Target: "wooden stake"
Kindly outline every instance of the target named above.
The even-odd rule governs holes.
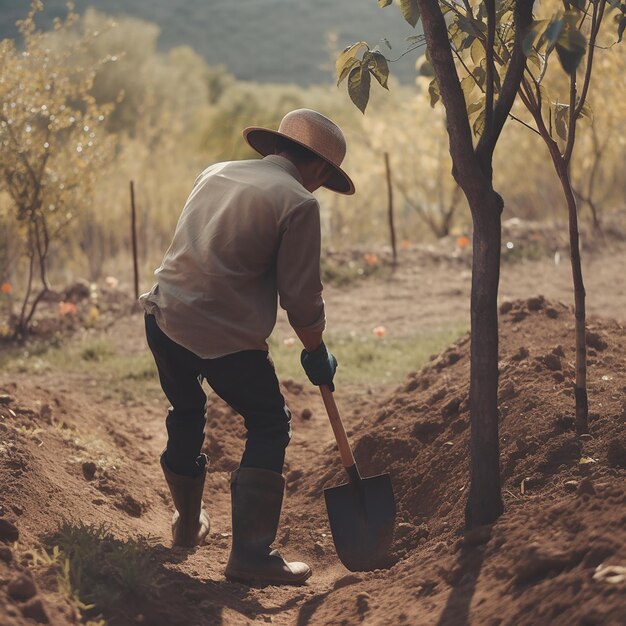
[[[393,266],[397,265],[397,258],[396,239],[394,222],[393,201],[393,194],[389,159],[389,155],[386,151],[384,154],[386,175],[388,195],[388,215],[390,234],[391,243],[393,255]]]
[[[133,259],[134,281],[134,291],[136,301],[139,297],[139,279],[138,264],[137,245],[136,222],[136,214],[134,190],[134,184],[131,179],[130,184],[131,210],[131,235]]]

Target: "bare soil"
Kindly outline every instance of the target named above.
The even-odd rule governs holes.
[[[213,522],[208,544],[190,551],[169,548],[170,498],[157,461],[166,439],[163,421],[167,405],[161,394],[118,402],[87,368],[80,373],[0,374],[0,624],[10,626],[45,623],[61,625],[81,623],[79,612],[58,589],[57,579],[44,565],[34,567],[27,550],[48,544],[61,520],[108,525],[122,543],[148,534],[157,538],[148,547],[160,581],[151,597],[129,597],[101,611],[109,624],[233,626],[268,623],[285,626],[428,625],[616,625],[626,623],[626,295],[623,287],[624,246],[609,246],[586,257],[589,312],[589,379],[591,437],[581,442],[574,433],[573,368],[574,356],[569,267],[565,258],[556,266],[552,258],[502,266],[500,394],[502,467],[505,513],[494,525],[466,532],[463,528],[463,510],[468,483],[468,403],[469,339],[464,337],[395,387],[342,387],[338,376],[336,398],[343,411],[363,475],[390,471],[399,508],[391,568],[364,573],[349,573],[335,556],[323,502],[322,489],[345,481],[320,398],[314,388],[286,379],[282,388],[293,414],[293,439],[287,454],[285,502],[277,544],[286,557],[307,560],[315,575],[302,588],[250,587],[227,582],[222,575],[230,547],[229,472],[236,467],[244,442],[241,419],[211,396],[206,449],[212,461],[204,496]],[[382,323],[391,335],[404,336],[417,327],[433,329],[468,320],[469,268],[466,258],[404,251],[399,268],[385,279],[371,278],[351,287],[326,289],[330,328],[365,332]],[[130,353],[145,351],[141,314],[117,316],[104,333]],[[282,317],[277,332],[288,332]]]

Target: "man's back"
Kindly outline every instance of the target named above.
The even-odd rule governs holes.
[[[172,242],[156,272],[157,286],[142,301],[147,311],[154,314],[161,328],[174,340],[204,358],[213,358],[244,349],[266,349],[265,341],[275,324],[277,289],[285,292],[289,302],[292,285],[305,300],[305,306],[312,310],[305,323],[317,321],[323,312],[319,274],[319,208],[316,200],[301,184],[297,170],[286,158],[271,156],[264,159],[220,163],[207,168],[197,179],[180,217]],[[312,278],[309,267],[305,273],[306,285],[296,285],[302,280],[291,270],[311,255],[317,270]],[[289,241],[285,248],[288,258],[280,260],[279,252],[286,234]],[[281,276],[287,273],[284,290],[278,283],[277,264]]]

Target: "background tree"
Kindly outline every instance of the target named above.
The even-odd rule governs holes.
[[[576,364],[575,396],[576,414],[576,431],[578,435],[588,433],[588,407],[586,353],[586,318],[585,295],[580,249],[577,200],[572,183],[570,166],[576,139],[577,123],[582,116],[591,116],[586,100],[590,87],[599,33],[606,14],[607,0],[580,1],[570,2],[566,0],[549,18],[535,21],[526,38],[525,50],[532,63],[527,66],[520,90],[520,98],[532,116],[539,134],[546,144],[564,193],[568,211],[570,254],[574,289]],[[550,93],[543,82],[552,61],[556,56],[567,74],[568,94],[564,102]],[[596,135],[592,133],[595,154],[594,167],[588,177],[592,195],[599,157],[602,151],[598,144]],[[617,16],[619,41],[626,25],[626,7],[615,0],[610,1],[621,11]],[[595,208],[591,203],[596,223],[597,219]]]
[[[470,527],[494,521],[503,511],[500,480],[497,394],[498,388],[498,338],[497,299],[500,263],[502,198],[493,188],[493,152],[516,96],[526,63],[523,45],[526,30],[532,22],[533,0],[469,3],[458,4],[434,0],[402,0],[400,6],[405,19],[415,26],[421,17],[428,61],[435,75],[429,87],[432,104],[441,99],[445,108],[453,175],[467,198],[473,220],[473,262],[471,300],[471,370],[470,374],[471,458],[471,480],[466,510],[466,525]],[[346,49],[337,60],[339,81],[347,78],[350,97],[363,112],[367,104],[372,74],[383,87],[387,86],[388,66],[383,54],[361,42]],[[379,0],[382,7],[391,4],[391,0]]]
[[[22,286],[22,299],[14,325],[14,335],[25,335],[38,304],[50,289],[48,263],[55,244],[60,248],[63,231],[88,201],[97,173],[111,157],[111,142],[105,139],[102,126],[112,106],[98,106],[90,93],[95,69],[77,64],[84,38],[79,38],[73,46],[57,49],[50,44],[47,34],[38,30],[35,24],[35,14],[43,8],[41,2],[33,1],[27,18],[18,23],[24,46],[19,50],[11,39],[0,42],[0,64],[4,70],[0,82],[0,187],[10,198],[15,223],[19,228],[27,263],[26,276]],[[70,11],[65,21],[56,20],[55,32],[72,34],[77,16]],[[39,287],[35,287],[36,275]]]
[[[450,235],[454,225],[462,223],[464,216],[459,215],[463,202],[462,192],[450,174],[452,163],[446,139],[445,116],[441,109],[432,110],[422,93],[408,97],[396,96],[390,99],[389,107],[373,116],[368,115],[363,118],[362,142],[378,156],[386,152],[391,155],[393,187],[399,192],[399,205],[415,213],[429,235],[439,238]]]

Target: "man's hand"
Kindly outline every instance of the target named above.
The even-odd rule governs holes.
[[[301,363],[310,381],[315,385],[328,385],[332,392],[334,389],[333,379],[337,368],[337,360],[327,349],[323,341],[316,349],[310,352],[303,350],[301,354]]]

